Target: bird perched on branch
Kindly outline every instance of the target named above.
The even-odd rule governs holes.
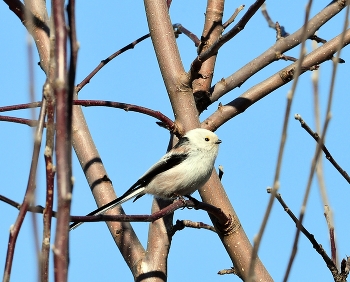
[[[191,194],[203,186],[207,181],[211,175],[221,141],[215,133],[205,129],[198,128],[189,131],[180,139],[178,143],[157,162],[133,185],[120,197],[88,214],[89,216],[102,214],[114,207],[136,197],[134,201],[146,194],[151,194],[159,198],[170,199]],[[75,222],[70,225],[70,230],[74,229],[82,223]]]

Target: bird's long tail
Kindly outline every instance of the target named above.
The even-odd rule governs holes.
[[[91,216],[103,214],[114,207],[123,203],[135,197],[140,197],[144,194],[143,192],[145,188],[146,187],[141,187],[134,189],[130,189],[126,192],[120,197],[102,206],[86,215],[87,216]],[[71,231],[72,230],[84,223],[82,222],[73,222],[70,226],[69,230]]]

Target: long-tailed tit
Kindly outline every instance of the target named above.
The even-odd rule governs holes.
[[[159,198],[170,199],[191,194],[203,186],[207,181],[211,175],[221,140],[212,132],[208,130],[197,128],[187,132],[172,149],[168,152],[156,163],[133,185],[120,197],[88,214],[87,216],[103,214],[108,210],[133,198],[136,197],[134,201],[146,194],[151,194]],[[75,222],[70,225],[70,230],[74,229],[82,223]]]

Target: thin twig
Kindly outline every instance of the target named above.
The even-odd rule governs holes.
[[[4,202],[17,209],[20,210],[22,205],[19,203],[11,199],[10,199],[3,195],[0,195],[0,201]],[[34,213],[42,214],[45,212],[45,208],[43,206],[39,205],[34,206],[30,205],[32,206],[28,206],[27,211]],[[53,217],[57,217],[57,212],[54,211],[53,213]]]
[[[304,34],[299,57],[299,63],[296,72],[296,76],[298,77],[301,72],[301,68],[302,62],[304,58],[304,50],[306,39],[306,33],[308,26],[308,21],[311,8],[313,0],[309,0],[306,8],[304,25],[304,29],[303,34]],[[288,279],[291,268],[297,251],[296,247],[299,237],[299,228],[298,226],[296,234],[293,248],[287,268],[285,273],[284,280],[282,280],[286,282]],[[288,117],[287,114],[287,110],[286,113],[286,120],[289,120],[290,109],[291,107],[292,99],[294,95],[298,80],[299,79],[295,79],[293,82],[291,93],[290,92],[291,97],[288,101],[289,106],[288,113]],[[300,225],[302,222],[302,218],[300,219],[299,217]]]
[[[326,159],[330,161],[330,162],[345,179],[350,185],[350,178],[346,171],[341,168],[337,162],[336,162],[331,154],[327,148],[324,144],[325,143],[321,143],[321,139],[318,133],[314,132],[302,118],[299,114],[296,114],[294,118],[300,122],[302,128],[305,129],[306,132],[309,133],[312,138],[320,145],[323,152],[325,153]]]
[[[166,216],[173,213],[176,210],[183,207],[188,207],[196,209],[204,210],[215,217],[217,219],[217,223],[216,228],[224,235],[230,233],[233,227],[232,218],[230,215],[226,215],[220,208],[215,207],[211,205],[197,200],[190,196],[186,196],[189,200],[180,199],[173,202],[173,203],[150,215],[109,215],[100,214],[100,215],[75,216],[71,216],[71,221],[75,221],[70,225],[70,229],[73,230],[79,222],[90,222],[109,221],[132,222],[153,222],[158,219]]]
[[[324,208],[325,206],[325,214],[327,214],[326,219],[327,223],[329,227],[330,235],[331,247],[333,243],[333,247],[331,249],[333,262],[337,265],[337,258],[332,255],[336,253],[332,251],[336,249],[336,244],[334,239],[332,242],[332,234],[334,235],[333,231],[331,235],[330,229],[332,225],[334,231],[334,223],[332,210],[329,202],[327,192],[323,171],[323,158],[320,158],[318,162],[316,167],[316,171],[317,179],[319,184],[319,188]],[[313,72],[311,77],[313,89],[314,111],[314,116],[316,127],[316,131],[319,132],[321,131],[320,107],[319,96],[319,71],[317,70]],[[316,41],[312,41],[312,47],[314,51],[318,48],[318,44]]]
[[[287,61],[291,61],[296,62],[297,60],[296,58],[289,56],[287,56],[283,54],[278,54],[275,56],[279,59],[281,59]]]
[[[335,265],[337,265],[337,258],[336,245],[335,238],[334,227],[331,210],[329,206],[325,206],[324,208],[325,212],[324,213],[326,220],[329,232],[331,249],[331,253],[332,259]]]
[[[158,124],[177,134],[175,125],[173,121],[169,118],[160,112],[151,109],[136,105],[118,102],[98,100],[74,100],[73,104],[87,107],[100,106],[110,107],[124,109],[122,110],[129,111],[136,112],[148,115],[157,119],[162,123]],[[9,111],[22,109],[26,109],[34,107],[40,107],[42,102],[35,102],[33,103],[21,104],[17,105],[2,107],[0,109],[0,113],[3,109],[3,111]],[[5,121],[26,124],[30,126],[37,126],[37,121],[21,118],[4,116],[0,116],[0,121]],[[46,126],[46,124],[43,125]]]
[[[72,99],[73,101],[72,89],[69,89],[67,78],[67,33],[64,10],[64,0],[53,0],[52,4],[55,38],[55,62],[56,68],[53,88],[56,101],[56,129],[58,133],[56,136],[56,144],[55,149],[57,165],[57,196],[58,200],[57,221],[55,239],[53,250],[54,256],[54,271],[55,281],[59,282],[63,282],[67,281],[68,273],[68,231],[72,192],[72,138],[71,130],[72,118]]]
[[[106,221],[129,222],[153,222],[172,213],[176,210],[184,207],[198,209],[206,211],[213,215],[217,218],[219,223],[223,226],[227,226],[231,223],[231,218],[224,213],[223,213],[221,209],[205,203],[199,201],[191,197],[189,200],[180,199],[175,201],[161,210],[150,215],[105,215],[105,214],[89,216],[70,216],[70,220],[73,222],[97,222]],[[194,222],[187,220],[178,221],[177,226],[173,228],[180,230],[186,227],[207,229],[216,232],[215,228],[209,225],[199,222]],[[0,194],[0,200],[18,209],[22,206],[20,204]],[[44,207],[39,205],[37,206],[29,206],[28,211],[35,213],[43,214],[45,211]],[[57,218],[57,212],[52,211],[52,216]],[[179,226],[184,226],[180,229]],[[177,231],[175,229],[174,233]]]
[[[34,192],[35,188],[35,181],[37,169],[39,153],[40,151],[42,137],[43,127],[45,117],[46,105],[45,99],[43,99],[43,103],[40,111],[38,125],[36,129],[33,148],[32,159],[28,180],[26,191],[23,201],[22,205],[20,205],[20,210],[17,218],[15,224],[11,227],[6,258],[5,263],[5,267],[3,279],[4,282],[9,282],[11,273],[13,259],[17,238],[23,222],[29,207],[33,199]]]
[[[191,39],[194,43],[196,47],[198,47],[200,43],[200,41],[198,37],[190,31],[184,27],[179,23],[173,25],[174,29],[174,32],[177,39],[178,35],[183,33],[184,34]]]
[[[286,213],[287,213],[296,225],[300,230],[312,244],[315,250],[320,254],[330,270],[332,272],[337,269],[335,264],[332,260],[327,254],[323,248],[322,245],[317,242],[313,234],[312,234],[303,226],[295,215],[287,205],[283,199],[280,193],[275,193],[275,197],[281,205]],[[270,188],[266,190],[268,193],[272,193],[272,189]]]
[[[239,276],[239,271],[238,273],[235,267],[231,267],[230,269],[224,269],[219,271],[218,273],[219,275],[234,274]],[[240,277],[241,279],[243,278],[241,277]]]
[[[68,32],[69,30],[70,56],[70,62],[68,74],[68,86],[69,100],[73,100],[74,90],[75,92],[74,86],[76,74],[76,70],[77,60],[79,45],[77,39],[76,29],[75,10],[75,0],[69,0],[68,3],[67,7],[68,19],[69,27]]]
[[[204,52],[201,52],[197,57],[192,63],[190,72],[191,78],[191,82],[195,78],[192,74],[197,74],[203,62],[213,55],[217,53],[221,46],[223,45],[235,36],[241,31],[243,30],[245,26],[252,17],[260,7],[266,0],[258,0],[253,4],[251,5],[247,11],[236,25],[229,31],[223,35]]]
[[[219,170],[219,174],[218,174],[220,181],[221,181],[224,174],[224,169],[222,165],[219,165],[218,170]]]
[[[323,44],[327,42],[328,41],[319,37],[315,34],[313,35],[312,35],[308,38],[311,40],[313,40],[317,42],[318,43],[323,43]]]
[[[244,9],[245,5],[240,5],[242,6],[239,6],[227,21],[222,25],[224,31],[234,20],[235,20],[241,10],[242,11]]]
[[[51,225],[52,217],[55,215],[52,209],[53,205],[54,191],[54,180],[55,172],[52,161],[52,149],[46,146],[45,153],[46,178],[46,202],[45,209],[43,209],[43,237],[41,250],[40,265],[40,272],[41,282],[48,281],[49,273],[49,257],[50,253],[51,231]]]
[[[32,108],[40,107],[41,105],[41,100],[40,102],[38,101],[39,102],[34,102],[30,103],[22,104],[7,106],[0,107],[0,112],[4,112],[9,111],[18,110]]]
[[[284,37],[286,37],[290,35],[287,31],[286,33],[284,26],[280,26],[277,21],[275,25],[275,23],[274,23],[270,17],[266,9],[266,3],[264,3],[261,7],[261,11],[267,22],[269,27],[276,30],[276,32],[280,35],[276,37],[278,38],[277,39]],[[278,28],[279,30],[279,31],[277,30]]]
[[[74,105],[79,105],[87,107],[92,106],[101,106],[118,108],[123,109],[128,112],[129,111],[131,111],[145,114],[153,117],[156,118],[162,122],[164,126],[173,132],[175,131],[175,125],[173,121],[160,112],[143,107],[131,104],[116,102],[109,101],[95,100],[75,100],[73,101]]]
[[[79,83],[76,87],[76,92],[78,93],[84,86],[90,82],[90,81],[95,75],[101,69],[112,60],[124,52],[130,49],[133,49],[137,44],[150,37],[150,34],[146,34],[127,45],[122,48],[105,59],[101,61],[99,65]]]
[[[297,66],[297,61],[287,67],[269,77],[265,80],[257,84],[246,91],[241,95],[225,105],[221,105],[218,109],[205,120],[202,123],[202,127],[206,128],[212,131],[215,131],[226,122],[230,120],[234,117],[242,113],[259,100],[270,94],[275,90],[291,81],[293,78],[295,69]],[[329,60],[337,51],[337,47],[339,43],[343,47],[347,46],[350,42],[350,29],[348,29],[345,34],[345,38],[340,34],[322,46],[308,54],[305,58],[301,70],[303,73],[322,63]],[[222,93],[227,91],[228,78],[220,81],[220,85],[217,85],[215,89]],[[217,90],[221,88],[224,91]]]
[[[321,141],[317,144],[314,156],[312,160],[308,181],[306,188],[304,197],[299,216],[299,222],[302,224],[305,213],[306,207],[310,192],[314,174],[316,166],[318,160],[322,149],[321,146],[324,142],[329,123],[331,116],[331,108],[333,100],[334,88],[336,73],[338,64],[336,59],[333,63],[333,67],[331,80],[327,106],[326,115],[323,128],[321,137]],[[290,271],[293,262],[297,251],[297,247],[299,239],[300,229],[298,228],[296,232],[293,248],[287,270],[285,276],[284,281],[287,281]],[[341,49],[343,44],[348,25],[349,6],[347,6],[344,23],[343,30],[341,36],[340,42],[336,48],[337,52],[336,58],[339,58]]]
[[[182,230],[186,227],[198,229],[204,229],[212,231],[216,233],[216,229],[212,226],[204,223],[202,222],[195,222],[188,220],[177,220],[175,224],[175,225],[172,226],[172,232],[173,230],[172,237],[178,231]]]
[[[101,61],[99,65],[86,77],[77,85],[75,89],[77,93],[87,84],[88,84],[98,71],[100,70],[107,64],[112,60],[118,56],[126,51],[134,48],[137,44],[150,37],[150,33],[144,35],[132,42],[117,51],[105,59]],[[171,0],[167,0],[167,5],[169,10],[172,1]]]
[[[306,237],[311,243],[314,249],[320,254],[327,266],[327,267],[330,271],[334,279],[334,281],[339,281],[346,282],[346,280],[348,273],[346,273],[342,271],[339,273],[339,271],[336,266],[336,264],[327,254],[323,248],[322,245],[317,242],[313,234],[310,233],[302,224],[287,205],[282,198],[280,194],[281,193],[274,193],[276,198],[284,209],[284,210],[290,217],[296,225],[298,230],[300,230]],[[272,191],[270,187],[267,191],[269,193],[273,192]]]
[[[283,40],[278,40],[276,43],[261,54],[252,60],[254,64],[250,62],[245,65],[240,69],[224,79],[224,78],[219,81],[210,89],[209,98],[203,105],[203,109],[207,108],[208,106],[217,101],[228,92],[244,84],[248,79],[267,66],[276,61],[276,54],[282,54],[294,48],[301,43],[304,35],[303,27],[302,27]],[[347,5],[345,1],[340,2],[333,2],[318,13],[308,22],[307,36],[311,36],[333,17],[343,10]],[[319,47],[318,49],[324,53],[332,53],[332,55],[327,55],[327,61],[336,52],[328,52],[335,49],[328,44],[327,48]],[[244,103],[244,100],[239,97],[237,103],[246,107],[239,107],[244,111],[251,103]],[[312,53],[321,59],[322,55],[316,55],[317,51]],[[315,60],[315,64],[319,64],[322,60]],[[268,85],[276,84],[269,81]],[[338,37],[331,39],[334,42]],[[257,85],[257,89],[261,87],[261,85]],[[258,100],[266,95],[266,94],[261,96]],[[349,43],[346,43],[342,46],[345,46]],[[267,84],[262,86],[266,88]],[[251,94],[248,101],[250,101]],[[211,128],[214,131],[217,127],[215,129]],[[269,89],[274,90],[269,87]]]
[[[46,142],[44,154],[45,161],[46,183],[46,201],[45,208],[43,212],[43,227],[41,259],[40,280],[43,282],[49,281],[50,245],[51,247],[51,230],[52,218],[54,215],[53,209],[54,189],[55,168],[53,164],[54,141],[55,127],[55,100],[52,86],[54,79],[55,60],[54,56],[55,44],[54,31],[50,35],[50,53],[49,74],[43,88],[44,96],[47,102],[47,119]],[[54,30],[53,21],[51,21],[51,30]]]
[[[28,94],[29,92],[29,100],[34,103],[35,99],[35,72],[34,53],[32,39],[29,33],[27,33],[27,47],[28,63],[29,85]],[[37,259],[37,264],[40,269],[40,250],[39,235],[37,219],[35,215],[31,213],[33,236],[34,242]],[[28,26],[33,26],[35,20],[34,16],[30,13],[29,9],[25,9],[25,15],[26,21]],[[33,121],[36,117],[36,112],[34,108],[31,108],[30,114]],[[33,199],[30,200],[34,203],[35,201],[35,193],[33,193]],[[35,135],[35,128],[33,128],[33,132]]]
[[[249,276],[248,282],[253,280],[254,274],[254,265],[256,262],[258,251],[260,244],[269,216],[271,212],[274,200],[275,195],[279,188],[280,184],[279,182],[285,145],[286,140],[287,136],[287,132],[291,107],[297,83],[298,83],[298,78],[301,72],[301,68],[304,56],[304,49],[306,37],[307,24],[312,3],[312,0],[310,0],[308,4],[307,9],[305,15],[303,31],[303,37],[299,57],[293,77],[293,84],[291,89],[288,94],[287,99],[287,103],[280,144],[278,156],[275,173],[272,192],[269,201],[263,220],[258,233],[254,240],[254,244],[252,254],[252,258],[250,263]]]
[[[27,119],[23,118],[14,117],[6,116],[1,116],[0,114],[0,121],[3,121],[16,123],[23,124],[27,125],[31,127],[36,127],[38,125],[38,121],[34,120]],[[46,126],[44,122],[44,127]]]

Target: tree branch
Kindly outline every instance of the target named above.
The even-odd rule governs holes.
[[[67,78],[67,45],[67,35],[64,11],[64,0],[53,0],[52,4],[53,8],[53,19],[55,27],[55,75],[53,87],[56,103],[56,148],[57,170],[58,202],[57,221],[55,241],[53,249],[54,255],[55,280],[59,282],[63,282],[67,281],[68,273],[68,231],[71,199],[72,197],[72,161],[71,151],[72,137],[71,133],[72,107],[72,95],[68,92],[69,88]]]
[[[303,26],[299,30],[285,38],[277,41],[274,45],[233,74],[226,78],[216,83],[210,90],[210,103],[206,107],[217,100],[230,91],[240,86],[247,80],[262,69],[278,59],[275,55],[282,54],[298,45],[302,42],[302,36]],[[307,36],[308,37],[312,35],[322,26],[346,7],[346,1],[342,0],[338,0],[333,2],[308,21]]]
[[[302,118],[299,114],[295,114],[295,119],[299,121],[301,125],[302,128],[305,129],[306,132],[310,134],[310,135],[316,142],[320,144],[321,148],[325,155],[327,160],[331,161],[330,162],[345,179],[350,185],[350,178],[346,171],[342,169],[339,165],[334,159],[330,152],[328,150],[324,143],[320,143],[321,141],[320,137],[318,133],[312,131],[312,130]]]
[[[297,229],[301,231],[310,242],[315,250],[320,254],[334,278],[334,281],[341,281],[345,282],[347,277],[348,276],[343,274],[345,273],[339,273],[339,272],[334,261],[329,257],[323,248],[322,245],[317,242],[313,234],[310,233],[302,224],[287,205],[282,198],[280,193],[275,193],[275,197],[279,202],[283,208],[284,210],[290,217],[296,225]],[[269,188],[267,191],[270,194],[272,189]],[[341,279],[339,280],[336,279]]]
[[[202,127],[214,131],[226,122],[235,116],[243,112],[252,105],[258,101],[293,79],[294,71],[297,63],[293,63],[267,79],[264,81],[254,86],[229,103],[223,106],[219,106],[218,110],[202,122]],[[303,61],[301,73],[305,72],[312,67],[320,64],[330,59],[336,53],[338,44],[340,44],[342,48],[350,43],[350,29],[345,32],[344,40],[341,44],[341,34],[332,39],[322,46],[308,54]]]

